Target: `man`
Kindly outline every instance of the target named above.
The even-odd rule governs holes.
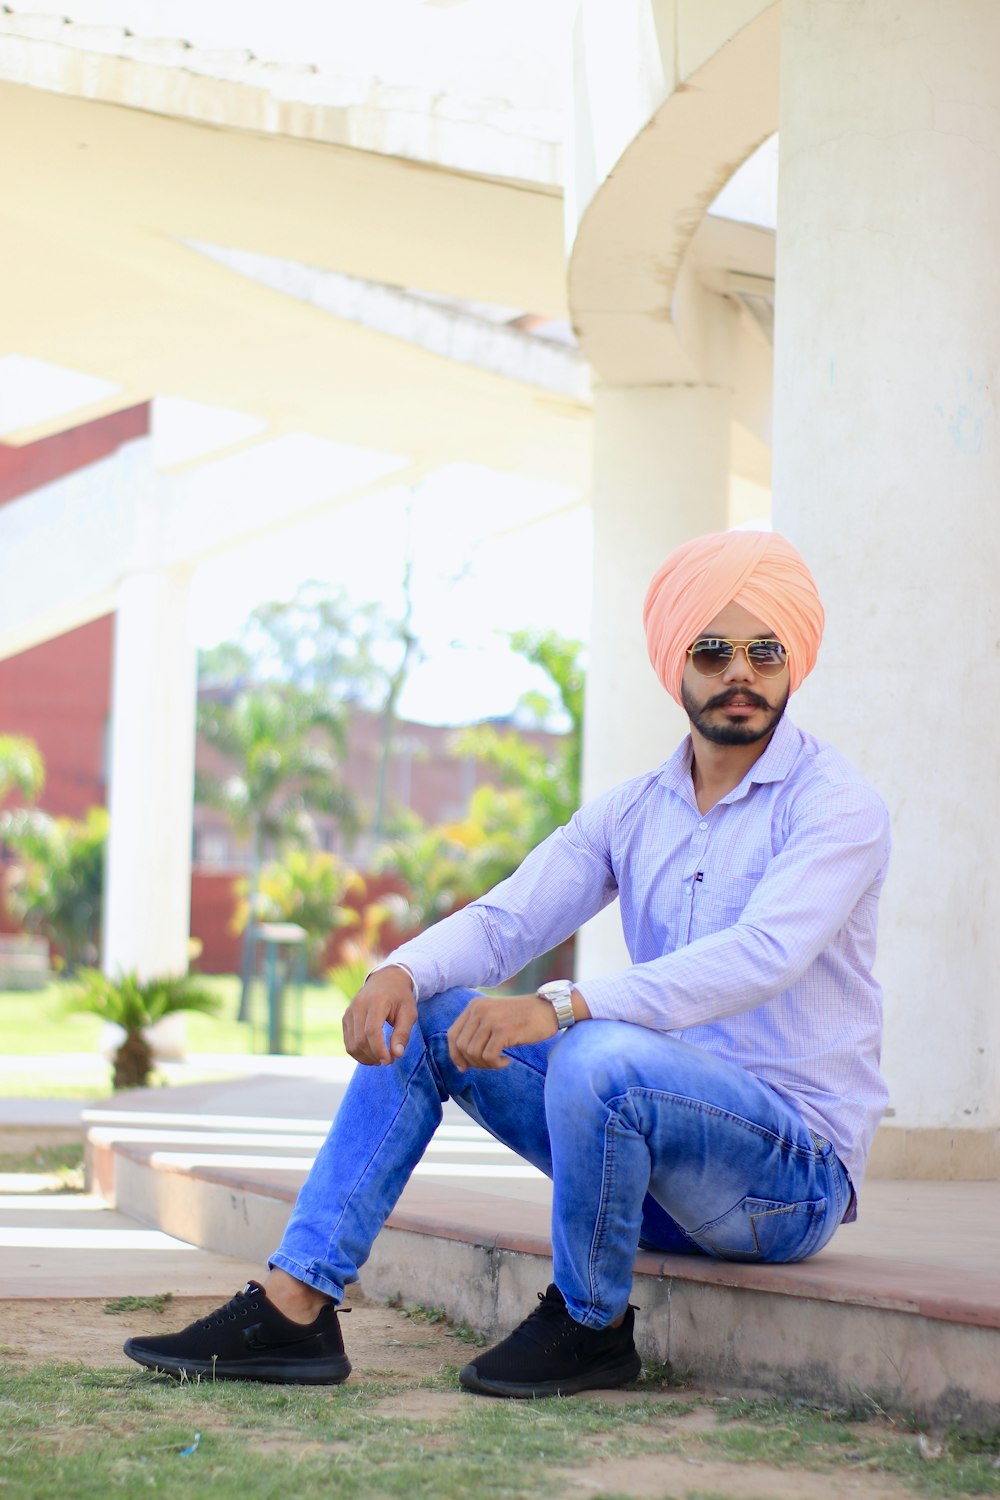
[[[697,539],[674,552],[653,577],[643,612],[650,654],[658,678],[689,714],[691,730],[671,760],[590,802],[493,891],[398,950],[366,982],[344,1016],[346,1050],[361,1064],[297,1202],[265,1288],[254,1282],[215,1315],[173,1336],[129,1339],[124,1351],[140,1363],[173,1373],[311,1383],[338,1382],[349,1372],[335,1312],[437,1124],[449,1095],[499,1139],[552,1177],[554,1282],[519,1329],[461,1370],[462,1386],[487,1395],[531,1397],[622,1385],[639,1374],[629,1295],[637,1246],[741,1260],[791,1261],[815,1254],[855,1210],[866,1157],[887,1096],[879,1071],[881,993],[873,978],[877,900],[890,849],[886,810],[875,792],[833,751],[783,718],[787,700],[815,664],[824,618],[811,574],[792,545],[774,533],[720,533]],[[545,986],[540,993],[490,999],[474,991],[498,985],[617,896],[632,965],[620,973]]]

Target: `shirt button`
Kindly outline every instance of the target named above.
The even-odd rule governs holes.
[[[700,831],[706,831],[708,827],[707,822],[703,821],[698,824]]]

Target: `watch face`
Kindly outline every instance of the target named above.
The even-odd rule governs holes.
[[[572,992],[573,986],[571,981],[564,980],[551,982],[540,987],[536,993],[551,1004],[555,1012],[558,1028],[563,1031],[575,1023],[572,1001]]]

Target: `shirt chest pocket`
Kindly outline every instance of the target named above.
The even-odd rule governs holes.
[[[693,881],[689,942],[735,925],[761,879],[761,874],[739,875],[706,873]]]

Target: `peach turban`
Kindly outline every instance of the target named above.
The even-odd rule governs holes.
[[[681,702],[681,682],[688,648],[714,617],[731,601],[741,605],[774,630],[789,650],[790,691],[794,692],[814,667],[824,626],[824,613],[812,575],[796,548],[779,533],[736,531],[707,534],[689,541],[672,552],[652,577],[642,613],[650,658],[659,680],[675,700]]]

